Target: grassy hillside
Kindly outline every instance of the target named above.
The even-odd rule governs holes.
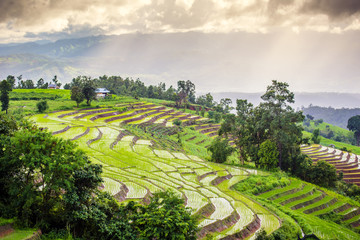
[[[350,131],[341,127],[336,126],[326,122],[318,123],[314,123],[317,121],[310,121],[310,125],[308,126],[303,126],[305,131],[309,132],[313,132],[317,127],[320,131],[320,135],[321,135],[325,138],[331,139],[340,142],[344,142],[350,144],[354,144],[355,142],[354,136],[353,132]]]
[[[80,108],[75,108],[75,102],[69,100],[69,90],[15,90],[15,94],[35,94],[43,93],[48,96],[59,96],[54,99],[47,99],[50,108],[47,113],[34,115],[29,118],[39,126],[49,129],[55,136],[73,141],[88,154],[92,162],[103,165],[104,190],[113,195],[119,202],[138,201],[147,202],[151,194],[157,191],[169,189],[185,200],[187,206],[192,208],[194,213],[200,216],[200,231],[197,238],[201,239],[211,234],[214,239],[254,239],[257,233],[263,228],[268,234],[273,233],[280,235],[286,232],[290,234],[292,240],[303,233],[308,234],[314,233],[322,239],[360,239],[354,228],[359,228],[360,205],[352,200],[311,184],[292,178],[280,173],[272,173],[258,170],[208,162],[209,155],[207,148],[216,136],[220,125],[212,123],[207,119],[197,115],[192,111],[185,112],[160,105],[161,100],[149,102],[144,99],[136,100],[132,98],[115,96],[110,101],[92,101],[92,109],[82,103]],[[10,112],[23,111],[28,114],[36,113],[36,100],[11,100],[10,105]],[[180,119],[182,123],[181,128],[172,123],[176,119]],[[236,156],[232,156],[228,162],[236,161]],[[353,152],[360,152],[360,148],[353,147]],[[335,143],[336,146],[349,146]],[[333,210],[336,215],[330,215]]]
[[[316,119],[323,119],[324,121],[343,128],[346,128],[349,117],[350,119],[352,116],[359,115],[360,113],[360,108],[339,108],[337,109],[330,107],[308,106],[310,107],[304,108],[302,109],[305,115],[308,114],[312,115]],[[354,95],[350,95],[348,96],[352,101],[352,102],[356,103],[360,100],[358,100],[358,96]],[[331,94],[331,97],[334,98],[334,94]],[[337,96],[335,96],[335,99],[337,99]]]
[[[284,181],[284,187],[294,193],[291,188],[297,184],[304,185],[303,189],[297,188],[303,198],[292,201],[288,205],[272,204],[267,197],[261,197],[239,186],[255,181],[257,187],[271,182],[258,179],[268,179],[269,173],[257,170],[212,163],[205,160],[209,156],[206,148],[216,136],[219,125],[210,123],[204,118],[149,102],[137,101],[130,98],[119,98],[118,101],[96,102],[97,109],[70,109],[58,112],[35,115],[30,118],[40,126],[48,128],[56,136],[74,141],[89,155],[94,163],[101,163],[104,167],[104,189],[123,202],[132,201],[147,201],[149,194],[169,188],[185,199],[188,206],[201,216],[199,238],[211,234],[216,239],[233,239],[254,238],[256,233],[263,228],[269,233],[290,228],[293,234],[314,233],[323,239],[355,239],[360,236],[344,226],[322,220],[314,214],[307,214],[302,211],[326,204],[334,198],[339,202],[357,205],[348,200],[332,194],[315,186],[289,178]],[[291,207],[301,204],[301,199],[312,203],[295,210]],[[264,191],[280,191],[279,185],[274,184]],[[181,119],[183,127],[179,128],[172,123],[176,119]],[[67,106],[76,105],[70,101]]]
[[[269,234],[279,228],[281,224],[277,216],[265,208],[230,188],[235,183],[253,174],[267,174],[260,171],[243,169],[204,161],[202,157],[206,156],[205,141],[194,143],[180,143],[176,136],[179,129],[172,124],[173,119],[181,119],[184,125],[188,123],[195,123],[193,129],[205,125],[206,130],[206,119],[179,111],[150,103],[135,101],[129,103],[118,103],[114,109],[110,106],[93,109],[71,110],[32,116],[31,120],[36,121],[38,125],[52,130],[55,136],[76,141],[82,149],[88,153],[94,163],[101,163],[104,167],[104,189],[123,202],[133,200],[146,202],[150,194],[160,190],[170,189],[185,199],[188,206],[201,216],[199,239],[211,233],[215,239],[220,239],[239,236],[246,237],[252,237],[262,226]],[[197,131],[190,128],[180,134],[184,137]],[[209,136],[214,130],[210,127]],[[114,110],[126,108],[126,111]]]

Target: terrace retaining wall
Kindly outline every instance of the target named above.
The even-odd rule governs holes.
[[[218,220],[212,223],[205,226],[199,231],[197,235],[199,239],[200,239],[206,236],[207,234],[215,232],[219,232],[223,231],[228,228],[235,224],[240,218],[240,215],[235,211],[233,211],[231,215],[227,217],[222,220]]]

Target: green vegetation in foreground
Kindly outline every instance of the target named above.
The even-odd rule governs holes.
[[[57,229],[66,229],[75,237],[86,239],[125,239],[129,240],[142,239],[183,239],[195,240],[197,231],[197,217],[191,214],[191,209],[184,207],[184,200],[178,197],[178,195],[168,190],[156,193],[148,199],[149,204],[145,205],[131,201],[125,205],[121,205],[108,193],[98,191],[103,181],[100,175],[102,171],[102,166],[90,162],[84,151],[80,150],[73,142],[52,136],[50,132],[32,125],[28,122],[17,122],[9,116],[1,113],[0,118],[2,124],[0,130],[0,217],[15,218],[15,224],[22,227],[39,228],[45,235]],[[27,232],[20,230],[11,235],[10,239],[27,237]],[[5,224],[8,220],[2,220]],[[133,194],[137,192],[135,188]]]
[[[21,240],[28,239],[33,236],[33,235],[36,230],[34,229],[15,229],[15,231],[13,233],[6,236],[0,239],[5,240]]]

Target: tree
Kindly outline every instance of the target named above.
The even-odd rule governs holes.
[[[311,182],[320,186],[327,187],[334,187],[335,183],[338,179],[337,173],[336,172],[336,168],[332,165],[323,160],[321,160],[316,163],[312,168],[310,172],[308,172],[309,177]]]
[[[34,82],[32,80],[28,79],[24,82],[24,84],[23,88],[28,89],[34,89],[35,87]]]
[[[64,86],[64,89],[68,89],[67,90],[71,89],[71,84],[70,83],[66,83]]]
[[[36,88],[41,89],[42,89],[45,83],[43,79],[44,78],[41,78],[37,81]]]
[[[64,193],[70,193],[74,185],[73,179],[75,171],[80,170],[87,162],[87,158],[83,152],[75,149],[75,144],[68,140],[53,137],[51,133],[27,124],[18,131],[14,132],[13,136],[9,137],[6,142],[2,141],[3,148],[0,151],[0,171],[4,173],[1,177],[2,190],[4,188],[0,202],[12,210],[15,215],[24,225],[31,226],[35,224],[43,225],[46,222],[59,222],[58,218],[62,216],[63,210],[63,198]]]
[[[233,153],[234,149],[234,148],[230,146],[228,142],[230,140],[226,139],[222,139],[221,137],[217,137],[215,140],[214,139],[208,149],[211,153],[211,160],[218,163],[222,163],[226,161],[229,156]]]
[[[10,84],[12,89],[16,88],[15,87],[15,82],[16,80],[14,76],[12,75],[8,75],[6,80],[7,80],[9,84]]]
[[[306,118],[310,120],[313,120],[314,118],[312,115],[308,114],[306,114]]]
[[[225,135],[227,138],[230,134],[234,138],[234,142],[237,150],[239,154],[240,161],[243,165],[244,163],[250,153],[250,147],[255,143],[250,141],[252,119],[253,117],[253,105],[247,102],[247,100],[237,99],[237,105],[236,109],[237,111],[237,115],[231,114],[225,115],[223,123],[222,123],[219,131],[219,135]]]
[[[259,159],[259,166],[268,170],[270,170],[275,169],[278,165],[278,157],[279,153],[277,149],[277,147],[275,143],[268,139],[262,143],[261,142],[260,148],[258,153]]]
[[[184,200],[175,195],[175,193],[167,191],[168,192],[163,192],[155,193],[151,200],[149,205],[138,207],[139,212],[134,222],[136,229],[139,229],[140,235],[139,234],[140,239],[153,239],[174,240],[172,239],[181,240],[196,240],[197,238],[196,234],[198,230],[197,225],[197,220],[196,216],[191,215],[191,209],[184,207]]]
[[[354,138],[355,136],[357,146],[360,146],[360,115],[357,115],[350,118],[349,118],[348,122],[347,127],[350,131],[354,132]]]
[[[219,106],[220,105],[222,109],[222,112],[226,114],[229,113],[230,113],[230,111],[234,108],[230,105],[232,104],[232,100],[228,98],[224,98],[226,99],[221,99],[220,102]]]
[[[315,128],[312,134],[311,140],[312,140],[314,144],[319,144],[321,139],[320,134],[320,130],[317,128],[316,130]]]
[[[185,104],[187,101],[188,99],[190,103],[195,103],[195,86],[190,80],[184,81],[182,80],[177,82],[178,88],[177,93],[178,91],[178,95],[180,98],[180,104],[183,103]]]
[[[216,123],[220,123],[220,122],[222,118],[223,117],[221,113],[217,112],[215,112],[214,115],[214,119]]]
[[[297,124],[305,119],[301,112],[296,112],[288,105],[294,102],[294,94],[288,90],[288,84],[274,80],[271,85],[267,87],[267,91],[261,98],[265,101],[255,108],[245,100],[238,99],[236,109],[237,115],[228,115],[220,128],[219,134],[223,134],[230,133],[233,137],[242,162],[250,157],[258,166],[259,162],[259,157],[258,153],[260,145],[267,140],[270,140],[276,144],[278,152],[279,167],[284,170],[296,169],[297,156],[301,153],[299,145],[302,140],[302,128]]]
[[[289,85],[284,82],[279,82],[273,79],[272,85],[268,86],[265,94],[260,97],[265,101],[258,106],[263,112],[261,121],[266,132],[267,130],[268,137],[276,143],[279,154],[279,167],[284,170],[286,170],[292,167],[292,161],[300,152],[299,144],[301,143],[302,135],[302,128],[296,123],[302,122],[304,118],[302,112],[295,112],[289,104],[294,102],[294,94],[288,89]]]
[[[23,82],[22,79],[22,75],[18,75],[20,76],[17,76],[18,88],[22,89],[20,88],[23,88],[21,86],[21,82]]]
[[[84,94],[83,94],[81,89],[77,86],[73,86],[71,89],[71,100],[75,101],[77,103],[77,107],[79,107],[79,105],[85,98]]]
[[[2,106],[2,111],[6,111],[6,114],[9,107],[9,92],[13,90],[12,89],[11,84],[6,80],[4,80],[0,82],[0,99]]]
[[[90,106],[92,99],[93,101],[96,97],[96,93],[95,92],[96,88],[95,85],[95,81],[89,77],[83,77],[82,80],[82,92],[87,102],[87,106],[88,104]]]
[[[39,112],[42,113],[48,109],[49,107],[46,100],[42,100],[44,101],[39,101],[36,105]]]

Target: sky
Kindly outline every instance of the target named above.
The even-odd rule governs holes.
[[[156,35],[169,34],[183,34],[189,41],[169,43],[179,50],[171,60],[175,66],[179,59],[190,59],[189,52],[191,52],[192,67],[182,63],[178,68],[162,69],[161,64],[156,64],[156,74],[149,71],[124,73],[135,74],[150,81],[188,79],[198,82],[203,91],[235,91],[256,92],[264,90],[266,85],[273,79],[288,82],[293,89],[310,92],[325,91],[349,92],[358,93],[360,88],[360,4],[360,0],[177,0],[6,0],[0,0],[0,44],[45,40],[54,41],[65,38],[74,38],[95,35],[148,34]],[[202,33],[207,41],[188,44],[196,39],[192,33]],[[219,34],[221,37],[221,46],[205,47],[213,40],[217,44]],[[217,59],[211,62],[208,58]],[[192,51],[183,50],[187,48]]]

